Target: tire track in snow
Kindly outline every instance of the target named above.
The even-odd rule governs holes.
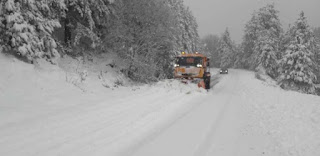
[[[72,116],[69,114],[76,113],[82,113],[83,110],[78,108],[84,108],[87,110],[88,108],[92,109],[96,109],[97,108],[102,106],[100,105],[107,106],[107,105],[111,107],[114,105],[117,105],[118,103],[122,103],[128,99],[134,99],[131,97],[135,97],[135,98],[144,96],[151,95],[154,93],[152,92],[143,92],[144,94],[133,95],[129,95],[129,96],[123,99],[117,99],[109,104],[107,102],[103,101],[98,104],[90,104],[86,102],[84,103],[73,105],[61,108],[54,111],[48,113],[35,116],[14,122],[12,122],[9,124],[0,125],[0,130],[4,128],[11,127],[15,127],[15,131],[17,127],[15,126],[20,126],[21,128],[24,124],[28,124],[28,126],[31,124],[37,124],[35,123],[40,122],[45,118],[50,117],[51,120],[52,118],[52,122],[58,121],[60,120],[54,120],[56,116],[57,117],[61,118],[61,115],[67,115],[64,117]],[[23,130],[25,130],[24,127]]]
[[[119,129],[123,128],[126,129],[131,127],[136,124],[135,120],[140,119],[156,111],[165,107],[161,101],[165,98],[171,101],[176,101],[184,97],[186,94],[178,94],[178,96],[166,97],[154,91],[155,92],[142,92],[140,97],[151,96],[152,98],[147,99],[142,99],[135,95],[129,96],[117,102],[114,102],[110,104],[101,103],[96,105],[85,104],[78,108],[77,105],[69,107],[69,108],[61,112],[54,111],[46,116],[33,120],[29,119],[23,121],[29,121],[23,123],[17,122],[14,126],[7,129],[3,126],[0,130],[1,139],[0,144],[1,148],[0,153],[2,155],[11,155],[14,153],[17,155],[55,155],[68,153],[78,155],[83,155],[82,151],[89,154],[93,147],[96,150],[105,148],[117,141],[122,139],[125,135],[129,134],[125,131],[119,133]],[[131,102],[131,104],[124,104],[126,100]],[[127,111],[132,114],[128,116]],[[154,105],[150,108],[150,104]]]
[[[136,144],[132,146],[131,146],[124,151],[122,152],[118,152],[121,153],[116,155],[125,156],[132,156],[132,153],[136,153],[140,148],[147,144],[151,141],[155,139],[165,131],[171,127],[175,125],[175,123],[179,122],[179,121],[189,114],[192,113],[193,110],[196,109],[203,104],[205,103],[201,102],[203,103],[195,103],[199,100],[193,99],[192,101],[186,100],[185,104],[189,106],[188,107],[178,113],[177,113],[170,118],[171,120],[166,122],[165,124],[161,124],[157,126],[156,130],[153,130],[153,132],[146,132],[150,134],[149,135],[141,140]]]
[[[62,140],[66,139],[66,135],[62,137],[58,135],[65,134],[68,136],[73,136],[81,138],[82,134],[76,135],[77,133],[82,132],[80,128],[86,127],[86,125],[97,126],[104,125],[102,126],[108,127],[115,126],[116,123],[121,126],[122,122],[115,122],[114,123],[115,119],[120,119],[116,121],[127,121],[120,118],[128,111],[136,108],[135,106],[139,105],[138,99],[132,101],[131,97],[130,99],[133,105],[120,105],[119,103],[115,103],[111,108],[103,103],[94,106],[90,106],[76,111],[55,114],[54,116],[50,116],[50,118],[43,121],[43,118],[37,120],[37,122],[33,123],[31,127],[31,131],[24,130],[24,128],[30,128],[30,125],[25,125],[21,127],[19,126],[13,128],[22,129],[17,131],[10,131],[9,134],[14,134],[15,136],[10,135],[6,135],[1,138],[7,138],[6,140],[2,140],[0,146],[5,147],[8,142],[13,141],[20,140],[12,147],[7,147],[5,151],[13,151],[18,148],[21,151],[25,149],[27,150],[29,146],[35,147],[36,146],[47,146],[46,142],[60,142],[56,140]],[[103,114],[104,114],[106,121],[102,120],[106,125],[98,121],[104,118],[103,116],[98,116],[95,114]],[[78,132],[70,132],[74,129],[78,129]],[[162,98],[160,95],[156,98],[160,99]],[[44,143],[39,145],[38,142],[42,142]],[[53,120],[49,120],[53,118]],[[50,123],[43,123],[48,122]]]
[[[135,118],[133,118],[129,121],[125,120],[124,125],[119,125],[120,127],[119,128],[114,126],[115,125],[109,125],[109,123],[104,123],[106,126],[100,129],[96,129],[85,134],[81,137],[77,137],[72,139],[68,139],[65,143],[64,141],[63,144],[58,146],[63,146],[58,149],[61,151],[66,151],[64,152],[69,153],[72,155],[90,155],[92,148],[92,143],[93,139],[95,144],[94,148],[96,149],[95,153],[96,152],[100,149],[104,150],[103,148],[107,149],[110,145],[114,143],[123,138],[128,134],[127,130],[128,128],[130,129],[132,125],[135,125],[135,121],[144,117],[140,117],[142,116],[146,116],[144,115],[152,113],[155,111],[161,108],[161,102],[157,103],[156,103],[154,108],[153,108],[150,113],[150,110],[144,113],[138,112],[138,113],[142,114]],[[118,130],[116,131],[119,135],[110,135],[110,133],[106,133],[106,130],[109,130],[111,127]],[[160,101],[164,97],[160,97],[152,100]],[[175,97],[171,100],[175,100],[180,97]],[[132,108],[138,110],[140,109],[138,108]],[[119,120],[115,120],[116,123]],[[57,150],[53,150],[54,153]],[[73,144],[68,144],[68,143],[72,143]],[[83,153],[87,153],[88,154],[83,154]],[[141,105],[141,107],[143,106],[145,105]],[[65,146],[62,145],[67,145]]]
[[[150,140],[146,143],[136,149],[133,153],[134,156],[147,156],[152,155],[156,156],[169,155],[182,155],[187,156],[192,155],[195,150],[196,144],[201,141],[199,134],[203,134],[203,133],[212,120],[210,117],[216,117],[219,112],[222,108],[220,107],[223,105],[218,105],[214,103],[215,99],[213,101],[212,94],[217,94],[219,91],[224,89],[224,86],[219,83],[216,83],[216,87],[212,89],[205,93],[202,97],[188,102],[192,103],[193,107],[188,110],[188,112],[178,118],[168,127],[159,134],[157,136],[153,136],[152,140]],[[220,75],[212,76],[213,81],[219,82]],[[223,77],[222,81],[225,82]],[[132,154],[126,154],[131,156]],[[182,141],[178,140],[182,139]]]
[[[207,155],[207,153],[210,147],[211,147],[211,143],[214,138],[214,136],[224,117],[224,115],[228,108],[230,104],[229,101],[225,103],[225,104],[219,113],[218,116],[214,122],[212,123],[210,128],[206,135],[205,134],[204,140],[203,140],[194,154],[194,156],[203,156]]]
[[[224,81],[230,81],[233,83],[231,84],[226,84],[228,85],[227,87],[229,88],[220,88],[220,90],[216,90],[214,93],[218,94],[222,92],[226,93],[231,91],[232,92],[231,94],[225,95],[223,97],[223,102],[220,103],[223,105],[219,113],[214,121],[209,125],[211,125],[208,130],[206,134],[203,138],[203,140],[196,150],[193,155],[196,156],[206,156],[212,146],[217,130],[221,125],[224,121],[224,119],[228,113],[227,112],[229,111],[231,103],[230,104],[232,97],[229,97],[229,95],[230,95],[234,96],[235,92],[238,89],[233,89],[229,87],[233,86],[237,86],[238,81],[239,79],[237,74],[232,74],[232,80],[230,80],[230,74],[226,75],[223,76],[227,76],[228,79],[224,79]],[[223,84],[227,83],[229,82],[225,82]],[[219,74],[219,76],[218,79],[220,76]],[[238,77],[233,77],[236,76]]]

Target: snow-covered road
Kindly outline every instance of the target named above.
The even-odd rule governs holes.
[[[198,99],[199,106],[184,117],[176,121],[174,125],[167,129],[157,137],[136,151],[135,156],[161,156],[166,155],[174,156],[178,155],[189,156],[204,156],[208,155],[230,156],[241,155],[245,156],[254,155],[266,155],[264,149],[268,142],[268,138],[261,135],[248,134],[244,131],[248,125],[248,117],[245,107],[247,100],[245,93],[244,93],[247,88],[246,84],[246,80],[248,80],[248,73],[244,71],[230,70],[230,74],[226,75],[222,75],[218,84],[214,86],[213,90],[209,92],[207,96],[201,99]]]
[[[253,72],[241,70],[231,70],[228,75],[213,74],[214,86],[209,92],[199,88],[194,84],[186,85],[174,80],[165,80],[152,85],[130,87],[106,88],[93,79],[97,77],[94,73],[84,84],[90,87],[85,93],[65,80],[65,72],[55,68],[49,71],[17,61],[0,57],[0,156],[41,156],[45,155],[54,156],[60,155],[77,156],[97,155],[106,156],[151,156],[162,155],[171,156],[204,156],[208,155],[231,156],[239,155],[243,156],[274,155],[288,156],[297,155],[320,155],[320,132],[320,100],[319,96],[307,95],[283,90],[269,83],[256,79]]]
[[[18,117],[13,121],[5,116],[5,114],[1,114],[0,137],[0,155],[95,155],[103,155],[103,153],[116,154],[126,147],[117,147],[122,146],[131,145],[148,135],[159,129],[167,124],[177,116],[179,116],[179,112],[184,113],[181,110],[177,111],[183,104],[189,102],[194,103],[193,96],[186,97],[182,94],[174,96],[166,96],[162,93],[155,90],[145,91],[130,95],[124,95],[124,97],[111,99],[107,101],[102,101],[96,104],[84,103],[67,107],[57,108],[51,110],[42,108],[47,113],[40,113],[37,115],[28,114],[20,118]],[[22,110],[24,115],[29,111],[43,111],[35,106],[29,106],[29,109]],[[11,113],[15,113],[19,116],[18,108],[11,107]],[[174,105],[166,106],[173,103]],[[182,108],[188,109],[186,106]]]

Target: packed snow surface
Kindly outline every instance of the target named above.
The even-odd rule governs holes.
[[[320,100],[318,96],[302,94],[283,90],[273,85],[273,82],[257,80],[253,72],[229,69],[229,75],[219,75],[214,69],[212,77],[213,88],[208,92],[199,88],[194,84],[184,84],[176,80],[166,80],[150,85],[131,85],[121,86],[121,84],[130,84],[120,74],[105,66],[100,67],[101,71],[92,72],[81,69],[73,70],[49,65],[45,66],[30,65],[0,54],[0,155],[10,156],[53,155],[83,156],[90,155],[131,155],[140,156],[173,155],[193,156],[210,155],[230,156],[239,155],[247,156],[268,155],[272,156],[277,155],[285,156],[300,155],[320,155]]]

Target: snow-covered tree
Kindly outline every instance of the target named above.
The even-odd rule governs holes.
[[[114,0],[66,0],[66,6],[67,8],[65,18],[62,19],[61,22],[63,24],[64,32],[64,41],[67,46],[73,46],[79,52],[79,48],[83,48],[89,51],[88,48],[95,48],[101,40],[101,37],[105,36],[108,31],[109,24],[110,20],[110,15],[114,13],[114,8],[113,6]]]
[[[166,1],[171,9],[171,13],[173,14],[174,21],[173,19],[174,28],[174,32],[173,30],[174,36],[176,53],[178,54],[182,51],[190,52],[191,53],[196,51],[200,49],[200,39],[198,33],[198,26],[195,17],[193,16],[191,11],[183,4],[183,0],[166,0]]]
[[[318,79],[316,81],[317,84],[320,84],[320,27],[316,28],[315,27],[314,32],[316,42],[316,46],[315,50],[316,48],[315,55],[315,60],[318,66],[318,68],[316,70],[316,74]]]
[[[244,57],[246,53],[245,53],[243,45],[242,44],[240,45],[236,45],[235,50],[235,57],[234,55],[235,59],[234,66],[236,68],[242,68],[246,69],[247,67],[248,61],[247,63],[247,58]]]
[[[111,49],[126,62],[122,66],[124,73],[129,77],[137,81],[152,81],[172,75],[172,64],[174,56],[177,50],[175,39],[177,33],[175,25],[177,21],[174,14],[166,0],[124,0],[115,2],[116,7],[114,19],[110,20],[108,31],[104,36],[103,43],[106,47]]]
[[[263,70],[267,74],[274,78],[277,77],[278,62],[277,53],[279,52],[278,49],[278,42],[280,41],[274,38],[270,36],[272,36],[268,30],[261,32],[261,33],[257,41],[257,45],[256,43],[255,48],[254,59],[255,57],[254,64],[255,62],[254,66],[258,69],[256,70]]]
[[[252,67],[260,70],[264,70],[267,74],[274,78],[278,76],[277,71],[278,67],[278,56],[280,56],[279,47],[282,30],[279,18],[278,17],[278,12],[279,11],[275,10],[274,5],[266,5],[268,6],[262,8],[257,12],[258,28],[257,39],[255,43],[254,44],[253,62]]]
[[[218,47],[220,62],[220,67],[226,67],[228,68],[233,66],[234,64],[235,48],[235,44],[231,41],[230,34],[227,28],[221,37],[219,43],[219,49]]]
[[[170,77],[173,72],[173,65],[172,65],[174,57],[182,51],[187,51],[192,52],[196,50],[199,39],[197,29],[197,24],[195,19],[192,15],[190,10],[185,7],[182,0],[119,0],[114,3],[116,9],[114,15],[108,23],[108,28],[103,36],[102,42],[105,47],[110,49],[126,61],[123,65],[123,70],[126,75],[135,80],[140,81],[156,80],[160,78]]]
[[[318,48],[317,49],[317,54],[319,55],[318,62],[320,65],[320,27],[314,29],[314,33]]]
[[[317,39],[320,40],[320,27],[316,27],[318,28],[314,28],[314,34]]]
[[[60,27],[59,16],[63,13],[66,8],[63,0],[36,0],[38,1],[30,0],[27,1],[23,0],[4,0],[0,2],[0,32],[1,30],[0,39],[1,37],[0,44],[4,46],[4,51],[16,55],[20,55],[28,61],[32,63],[35,58],[45,58],[54,63],[54,58],[58,58],[59,54],[56,48],[57,46],[55,41],[52,37],[52,33],[55,28]]]
[[[254,61],[253,55],[254,51],[254,47],[257,39],[258,39],[259,29],[260,29],[258,20],[256,11],[254,12],[251,18],[247,23],[245,26],[243,41],[241,45],[242,48],[244,53],[238,57],[239,63],[241,59],[246,61],[243,61],[243,68],[248,69],[252,69],[253,65],[252,64]]]
[[[184,31],[183,35],[185,51],[194,52],[198,50],[199,42],[200,44],[200,39],[198,33],[198,25],[195,18],[192,14],[192,13],[189,8],[187,8],[183,10],[185,15],[184,18],[184,20],[182,24],[184,25]]]
[[[220,39],[218,35],[206,35],[201,41],[202,46],[203,44],[203,50],[202,48],[201,53],[203,53],[207,54],[208,57],[209,55],[210,61],[211,66],[218,67],[220,66],[220,61],[218,48],[219,46],[219,41]]]
[[[302,92],[314,94],[315,90],[314,81],[316,78],[315,70],[317,67],[315,60],[316,44],[314,36],[312,30],[308,24],[305,16],[302,11],[299,18],[289,30],[287,34],[291,41],[286,45],[286,50],[283,57],[281,61],[281,71],[280,80],[282,88],[297,90]]]
[[[244,42],[243,40],[242,46],[244,50],[244,58],[246,58],[249,64],[244,66],[250,66],[250,69],[255,69],[264,70],[268,74],[273,77],[277,77],[277,60],[280,55],[279,51],[279,47],[282,31],[281,25],[278,16],[278,12],[275,8],[273,4],[268,4],[267,6],[260,8],[256,13],[255,11],[250,21],[246,24],[245,31]]]

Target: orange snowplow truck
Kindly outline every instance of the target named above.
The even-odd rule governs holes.
[[[192,80],[196,82],[198,82],[198,86],[203,88],[206,89],[210,89],[210,77],[211,79],[209,64],[209,58],[208,58],[204,55],[197,52],[192,54],[187,54],[183,51],[180,55],[176,57],[174,67],[175,67],[174,74],[174,78],[178,79],[187,80]]]

